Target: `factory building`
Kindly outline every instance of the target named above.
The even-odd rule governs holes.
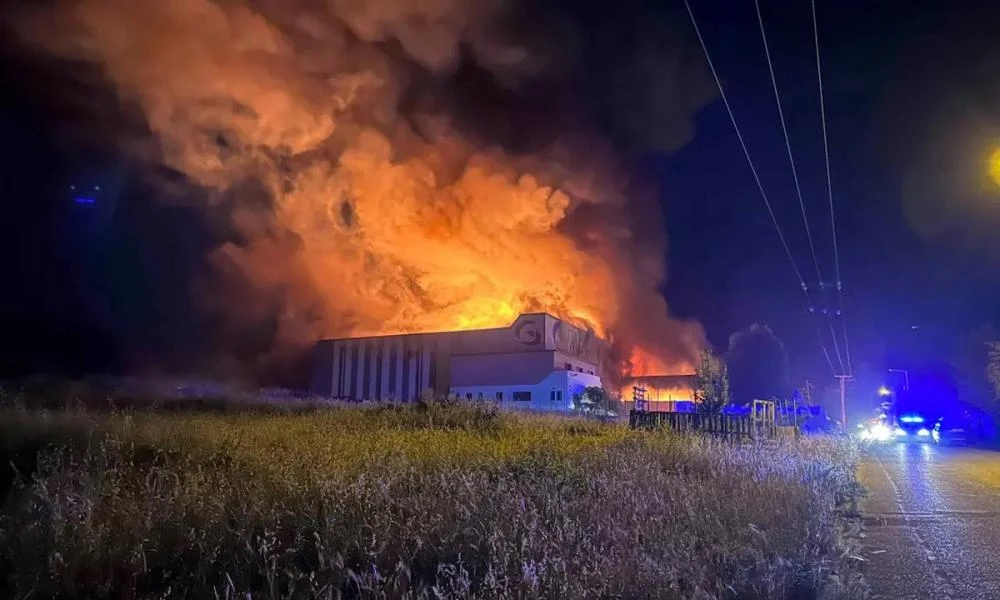
[[[349,401],[382,400],[413,401],[429,390],[439,397],[451,393],[467,399],[492,402],[515,408],[550,411],[572,411],[574,397],[589,386],[601,386],[601,363],[607,346],[595,335],[545,313],[521,314],[509,327],[486,329],[322,340],[316,346],[311,392],[316,395]]]

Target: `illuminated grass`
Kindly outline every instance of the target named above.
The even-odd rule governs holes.
[[[338,408],[311,412],[226,414],[137,412],[129,414],[11,410],[0,413],[4,460],[19,466],[20,480],[8,484],[0,526],[0,596],[4,597],[357,598],[446,597],[503,598],[730,598],[857,597],[863,592],[837,531],[844,522],[839,513],[854,497],[853,449],[830,441],[777,447],[732,446],[569,419],[496,414],[472,407],[432,407],[396,410]]]

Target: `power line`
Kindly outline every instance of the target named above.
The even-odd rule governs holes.
[[[848,373],[853,375],[853,367],[851,363],[850,353],[847,338],[847,334],[846,323],[842,314],[842,310],[838,310],[838,317],[840,321],[844,339],[846,359],[848,366]],[[843,304],[842,296],[838,289],[839,303]]]
[[[817,325],[816,330],[817,336],[825,357],[830,367],[832,375],[836,378],[837,373],[825,344],[823,341],[823,338]]]
[[[832,183],[829,154],[824,95],[823,91],[821,59],[818,32],[816,4],[815,0],[811,0],[811,8],[816,56],[817,77],[818,83],[825,165],[833,247],[836,282],[836,289],[839,309],[836,314],[840,319],[843,332],[845,353],[847,361],[848,373],[853,373],[853,368],[851,363],[846,326],[842,314],[843,302],[841,274],[839,260],[839,252],[836,231],[836,222],[832,191]]]
[[[811,255],[816,272],[818,283],[823,281],[812,235],[802,194],[785,119],[768,44],[759,3],[759,0],[754,0],[755,7],[774,94],[791,170],[797,197],[800,207]]]
[[[690,5],[689,0],[683,0],[710,70],[739,141],[745,157],[750,168],[757,186],[777,233],[782,246],[799,282],[800,286],[805,294],[808,302],[808,291],[804,280],[790,250],[760,179],[730,105],[716,70],[712,61],[705,42]]]
[[[759,0],[754,0],[754,4],[773,91],[774,95],[796,193],[799,204],[811,256],[815,270],[818,283],[822,290],[824,280],[819,263],[798,176],[781,100],[762,15]],[[830,330],[834,347],[841,373],[845,373],[844,362],[837,339],[837,335],[831,322]],[[832,370],[836,374],[827,349],[820,334],[820,343]],[[822,297],[824,305],[824,314],[829,315],[829,307],[824,293]]]
[[[684,0],[684,4],[715,83],[728,114],[753,177],[786,255],[798,280],[811,314],[814,314],[808,288],[789,247],[764,188],[723,87],[692,9],[689,0]],[[758,6],[758,17],[761,22],[762,34],[765,39],[765,51],[767,55],[784,135],[805,225],[813,259],[821,289],[823,284],[818,264],[818,260],[808,223],[794,162],[775,79]],[[817,333],[821,348],[832,372],[837,375],[830,355],[817,326]],[[831,324],[831,332],[842,374],[845,372],[836,337]],[[839,262],[837,271],[839,275]]]
[[[837,335],[835,331],[834,326],[832,320],[829,323],[830,332],[832,337],[836,358],[837,357],[840,368],[840,374],[846,374],[847,372],[844,367],[844,363],[837,340]]]

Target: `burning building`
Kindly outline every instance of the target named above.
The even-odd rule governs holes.
[[[633,400],[635,395],[641,395],[646,410],[657,412],[668,412],[683,411],[686,405],[691,405],[694,400],[694,374],[678,374],[674,375],[642,375],[623,378],[621,386],[622,399]]]
[[[667,19],[612,2],[600,11],[569,11],[575,3],[497,2],[328,2],[79,0],[53,3],[18,14],[16,32],[26,48],[88,66],[90,84],[113,88],[123,113],[136,122],[120,140],[128,155],[157,166],[153,183],[166,203],[183,206],[202,227],[181,230],[205,232],[190,278],[191,306],[212,331],[193,336],[195,349],[225,362],[238,354],[254,374],[292,364],[319,338],[318,392],[353,398],[387,394],[414,398],[424,386],[476,395],[519,392],[542,394],[551,374],[600,378],[598,362],[559,347],[548,327],[590,332],[612,345],[613,362],[624,363],[639,350],[665,363],[665,369],[609,369],[607,375],[677,372],[696,358],[705,341],[699,323],[674,319],[661,292],[665,271],[662,208],[657,183],[632,170],[631,155],[677,150],[693,135],[694,115],[715,94],[696,47],[690,52]],[[478,340],[511,335],[527,319],[534,319],[539,346],[477,349]],[[621,31],[637,32],[624,45]],[[89,91],[79,102],[94,103]]]
[[[538,410],[567,411],[573,408],[573,398],[589,386],[601,386],[601,366],[606,353],[605,342],[592,333],[545,313],[520,314],[509,327],[323,340],[317,344],[311,390],[313,394],[353,401],[392,399],[406,401],[417,399],[428,389],[438,396],[450,393],[469,400],[490,401],[512,407]]]

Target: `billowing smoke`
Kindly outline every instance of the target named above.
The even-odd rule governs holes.
[[[498,0],[168,0],[76,0],[25,16],[18,25],[23,40],[44,52],[96,65],[114,85],[123,106],[138,106],[156,142],[158,160],[208,192],[206,211],[226,213],[232,235],[209,256],[213,276],[195,300],[236,328],[263,322],[274,324],[272,350],[301,349],[317,337],[507,325],[521,311],[545,311],[590,327],[614,341],[617,355],[636,370],[671,370],[691,363],[703,341],[699,325],[671,320],[659,289],[665,273],[665,248],[656,192],[629,176],[631,158],[646,151],[673,151],[691,137],[693,113],[712,97],[696,56],[679,44],[668,19],[633,1],[598,9],[575,3]]]

